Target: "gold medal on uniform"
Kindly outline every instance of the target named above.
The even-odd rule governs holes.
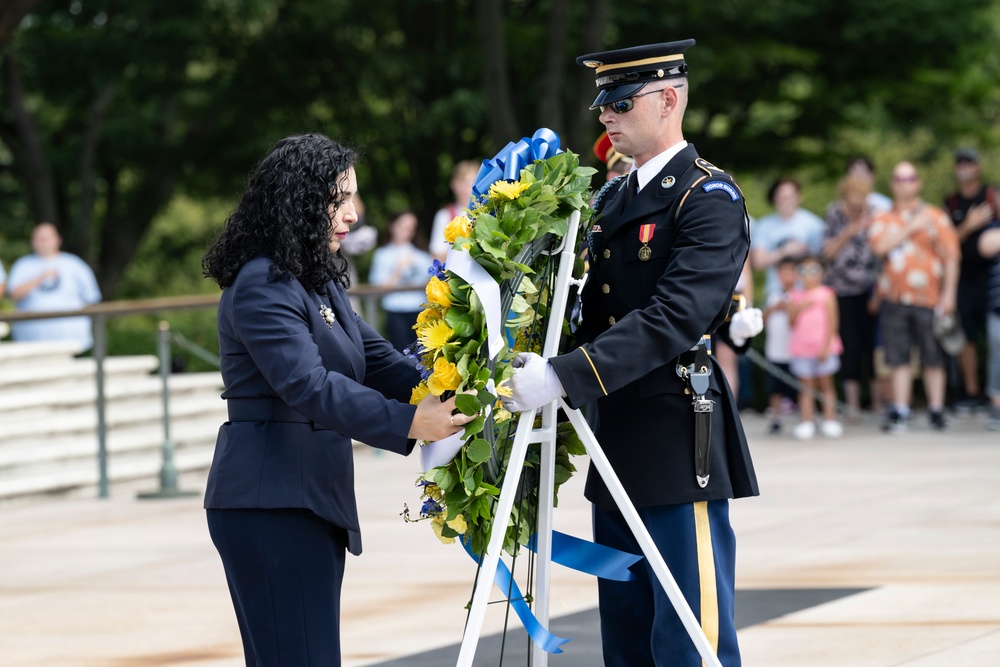
[[[648,261],[651,257],[652,252],[648,245],[649,241],[653,238],[655,231],[655,224],[645,224],[640,227],[639,232],[639,239],[644,245],[638,250],[638,258],[642,261]]]

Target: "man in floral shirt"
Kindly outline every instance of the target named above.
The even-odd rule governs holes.
[[[892,187],[894,197],[892,209],[877,216],[868,232],[873,251],[883,262],[877,286],[882,303],[881,322],[885,361],[892,369],[892,405],[888,411],[884,429],[894,433],[905,433],[909,417],[912,382],[910,366],[911,347],[919,347],[931,426],[937,430],[945,428],[943,409],[946,381],[945,354],[933,333],[934,314],[953,315],[955,310],[960,250],[954,227],[943,210],[925,203],[920,197],[922,185],[916,167],[908,162],[900,162],[893,168]]]

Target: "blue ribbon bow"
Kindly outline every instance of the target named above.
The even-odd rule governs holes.
[[[560,153],[560,138],[555,132],[547,128],[539,128],[530,138],[524,137],[516,143],[510,142],[492,159],[484,160],[473,186],[471,206],[480,198],[487,194],[491,185],[499,180],[518,181],[521,169],[539,160],[543,160]]]

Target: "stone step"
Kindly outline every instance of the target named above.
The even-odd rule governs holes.
[[[30,474],[33,467],[84,460],[96,468],[98,445],[96,433],[90,433],[48,437],[26,437],[4,443],[0,448],[0,479],[8,478]],[[155,452],[158,456],[165,438],[161,422],[120,428],[108,432],[106,444],[109,460],[121,454],[140,451]],[[172,422],[170,435],[175,447],[179,449],[195,445],[213,447],[219,428],[225,419],[224,411],[217,414]]]
[[[99,479],[96,457],[92,456],[89,460],[51,463],[47,466],[26,470],[15,476],[0,478],[0,499],[67,492],[82,489],[97,488]],[[110,455],[108,461],[108,482],[112,483],[149,478],[151,490],[155,490],[163,459],[158,451],[147,451]],[[214,450],[214,437],[212,443],[178,447],[174,456],[174,464],[179,472],[204,471],[210,466]]]
[[[93,409],[96,402],[96,385],[93,378],[82,378],[77,380],[47,384],[43,386],[0,389],[0,420],[6,421],[8,417],[43,414],[39,411],[77,407],[85,405]],[[105,385],[105,401],[119,403],[128,400],[155,398],[159,401],[162,391],[162,380],[159,375],[129,376],[107,378]],[[220,396],[223,386],[221,375],[217,372],[172,374],[169,379],[170,397],[177,397],[194,392],[210,392]]]
[[[77,354],[81,352],[82,347],[80,343],[72,341],[18,342],[5,342],[0,343],[0,366],[32,360],[40,362],[64,360],[70,360]]]
[[[93,358],[71,359],[62,363],[40,363],[35,361],[13,364],[4,364],[0,369],[0,389],[38,385],[44,386],[50,383],[63,381],[70,379],[89,378],[92,383],[96,373],[96,364]],[[125,375],[147,375],[158,367],[159,363],[157,357],[150,355],[107,357],[103,365],[106,378]]]
[[[78,433],[97,432],[97,413],[92,405],[50,410],[47,414],[29,413],[17,413],[4,417],[0,447],[9,441],[31,437],[42,438],[51,436]],[[106,425],[109,431],[126,425],[145,424],[161,424],[163,415],[162,404],[158,396],[150,396],[145,400],[107,404],[105,415]],[[169,408],[172,422],[199,416],[225,414],[225,403],[217,392],[200,394],[195,393],[172,397]]]

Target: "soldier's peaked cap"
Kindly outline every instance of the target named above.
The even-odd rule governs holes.
[[[581,56],[576,59],[577,64],[593,68],[596,74],[596,85],[599,90],[598,94],[590,108],[592,109],[633,96],[649,83],[658,80],[686,76],[688,69],[684,59],[684,52],[696,43],[694,39],[687,39],[678,41],[633,47]]]

